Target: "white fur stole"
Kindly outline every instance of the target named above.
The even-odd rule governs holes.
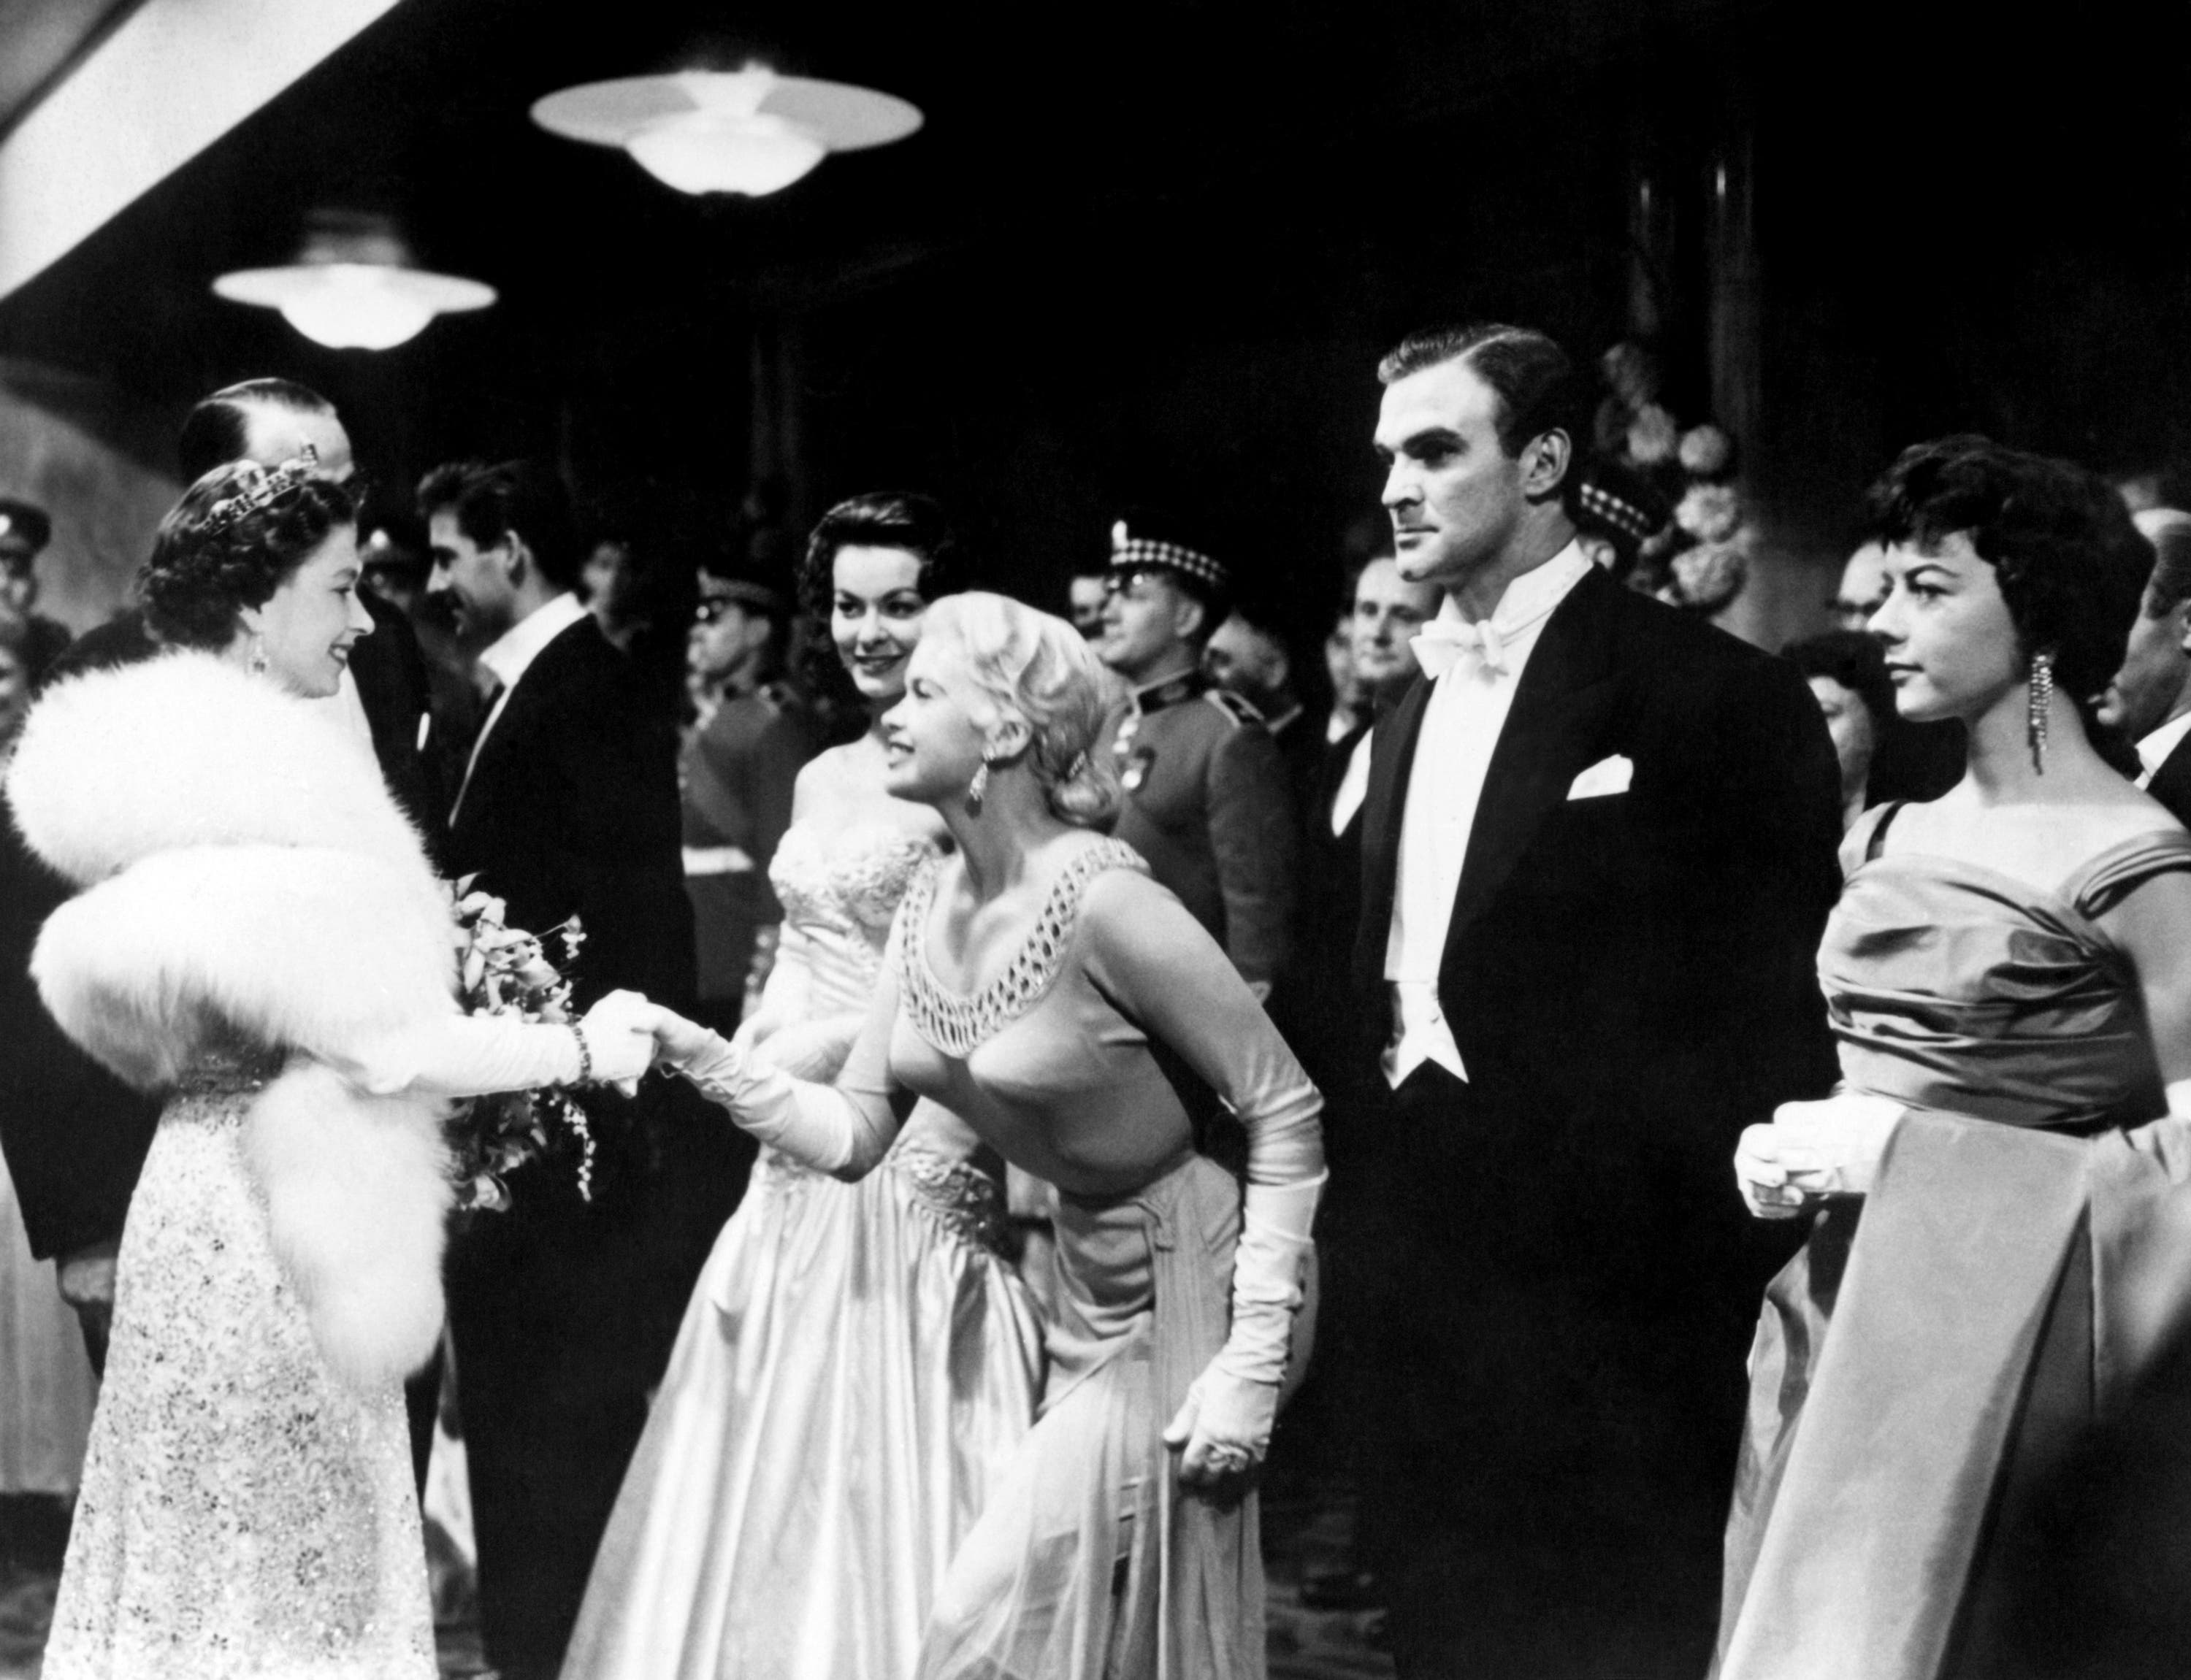
[[[194,1060],[209,1030],[240,1030],[253,1041],[301,1053],[253,1100],[245,1125],[244,1158],[265,1193],[273,1245],[333,1371],[368,1389],[397,1380],[430,1357],[442,1323],[440,1267],[452,1189],[437,1099],[367,1094],[340,1075],[351,1047],[389,1030],[452,1013],[452,945],[447,906],[417,837],[380,781],[377,764],[324,713],[207,656],[182,654],[59,684],[31,712],[9,776],[9,801],[31,848],[88,889],[48,919],[31,968],[47,1007],[71,1038],[134,1086],[169,1086]]]

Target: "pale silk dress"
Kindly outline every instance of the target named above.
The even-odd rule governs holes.
[[[432,1680],[438,1670],[402,1390],[394,1381],[366,1393],[337,1379],[317,1348],[302,1303],[272,1251],[265,1196],[244,1161],[244,1124],[253,1098],[283,1064],[282,1053],[243,1047],[205,1053],[166,1107],[130,1206],[119,1251],[111,1343],[42,1674],[49,1680]]]
[[[1030,1298],[1000,1251],[1008,1226],[999,1183],[974,1161],[972,1137],[949,1115],[923,1104],[876,1172],[848,1185],[764,1148],[747,1194],[705,1266],[605,1538],[563,1669],[566,1680],[908,1680],[943,1570],[1035,1416],[1042,1331]],[[882,823],[832,831],[808,819],[788,830],[770,871],[786,915],[778,962],[805,964],[812,1019],[865,1013],[893,915],[910,879],[936,855],[926,838]],[[771,1044],[800,1077],[831,1078],[848,1047],[841,1036],[827,1058],[788,1049],[796,1027]]]
[[[1957,860],[1881,849],[1893,805],[1862,818],[1844,843],[1845,888],[1823,939],[1818,966],[1847,1087],[1906,1105],[1869,1197],[1830,1201],[1805,1248],[1769,1288],[1752,1358],[1750,1412],[1729,1526],[1717,1674],[1724,1680],[1916,1680],[2030,1672],[2007,1654],[2021,1597],[2043,1599],[2065,1565],[2029,1519],[2047,1479],[2123,1399],[2191,1310],[2190,1127],[2159,1116],[2164,1100],[2137,973],[2097,918],[2154,874],[2191,870],[2191,836],[2171,828],[2108,848],[2051,892]]]

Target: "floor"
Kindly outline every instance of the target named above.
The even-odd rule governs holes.
[[[1389,1680],[1392,1666],[1366,1637],[1366,1615],[1317,1612],[1300,1607],[1296,1589],[1304,1574],[1339,1568],[1345,1557],[1352,1520],[1351,1501],[1343,1487],[1328,1487],[1273,1494],[1266,1499],[1263,1529],[1270,1587],[1268,1621],[1271,1680]],[[36,1680],[58,1576],[48,1538],[37,1535],[0,1559],[0,1680]],[[462,1586],[444,1575],[441,1581],[442,1673],[452,1678],[480,1675],[482,1669],[475,1633],[465,1615]]]

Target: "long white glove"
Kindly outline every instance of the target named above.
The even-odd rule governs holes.
[[[798,1079],[779,1069],[763,1054],[748,1054],[744,1047],[710,1033],[700,1050],[682,1060],[680,1070],[704,1094],[727,1110],[736,1123],[761,1142],[816,1169],[842,1177],[858,1178],[883,1157],[895,1133],[895,1118],[883,1099],[879,1115],[851,1093],[833,1086]]]
[[[1867,1093],[1845,1092],[1824,1099],[1780,1104],[1773,1123],[1744,1129],[1735,1155],[1735,1172],[1742,1195],[1756,1217],[1769,1219],[1793,1218],[1822,1195],[1869,1194],[1887,1144],[1906,1110],[1893,1099]]]
[[[450,1015],[397,1030],[329,1058],[352,1082],[375,1094],[389,1095],[405,1089],[454,1098],[571,1083],[580,1077],[582,1059],[577,1035],[571,1026],[528,1024],[508,1017]],[[646,1072],[654,1055],[651,1006],[637,993],[611,992],[593,1007],[583,1021],[595,1081],[634,1081]]]
[[[1266,1454],[1289,1355],[1294,1318],[1302,1302],[1304,1274],[1313,1251],[1312,1233],[1314,1212],[1328,1175],[1320,1171],[1312,1178],[1274,1184],[1249,1183],[1243,1195],[1243,1229],[1234,1264],[1232,1327],[1226,1344],[1190,1388],[1185,1402],[1164,1433],[1166,1444],[1181,1451],[1180,1478],[1187,1484],[1220,1488],[1247,1474]]]

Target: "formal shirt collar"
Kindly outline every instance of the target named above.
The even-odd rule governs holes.
[[[2191,731],[2191,712],[2170,720],[2137,742],[2136,750],[2145,773],[2144,780],[2148,781]]]
[[[513,689],[533,661],[553,639],[586,615],[586,610],[573,593],[566,592],[555,596],[514,626],[479,656],[479,663],[492,674],[504,691]]]
[[[1488,621],[1506,638],[1549,616],[1591,567],[1578,541],[1572,541],[1547,560],[1510,582]],[[1455,599],[1448,594],[1442,605],[1436,621],[1457,625],[1467,623]]]

